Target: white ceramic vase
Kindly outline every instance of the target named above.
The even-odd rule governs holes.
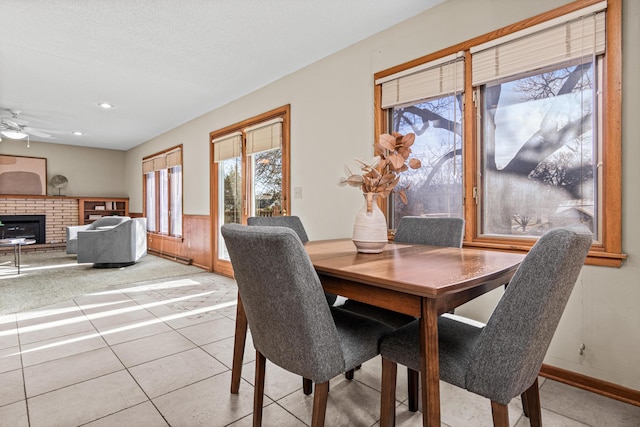
[[[383,213],[380,209],[377,203],[378,193],[364,193],[365,202],[363,207],[357,215],[354,223],[353,240],[358,252],[367,253],[381,253],[388,240],[386,219]]]

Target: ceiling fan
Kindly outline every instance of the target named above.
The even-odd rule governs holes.
[[[21,112],[20,110],[9,109],[11,110],[7,110],[12,116],[0,116],[0,134],[11,139],[23,139],[28,137],[31,135],[43,138],[51,138],[50,134],[28,126],[28,122],[18,117]]]

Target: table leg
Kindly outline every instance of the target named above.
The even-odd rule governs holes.
[[[21,259],[20,261],[21,255],[21,246],[20,244],[16,244],[15,246],[14,244],[14,263],[17,268],[18,272],[19,275],[20,273],[20,267]]]
[[[422,398],[423,426],[435,426],[440,427],[441,423],[440,409],[439,370],[438,337],[438,328],[437,321],[438,315],[434,300],[429,298],[423,298],[420,321],[421,364]]]
[[[241,300],[240,296],[238,293],[237,304],[236,324],[235,329],[234,344],[232,366],[231,393],[234,394],[238,394],[239,390],[242,369],[242,365],[245,347],[247,331],[247,320]]]

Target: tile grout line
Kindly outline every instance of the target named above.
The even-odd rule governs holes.
[[[25,389],[25,401],[37,397],[56,391],[99,378],[121,371],[121,370],[116,371],[106,374],[99,375],[95,377],[83,380],[78,382],[53,389],[28,397],[27,398],[26,387],[25,370],[29,368],[58,360],[60,360],[84,354],[104,348],[108,348],[108,343],[101,337],[105,343],[105,347],[84,351],[70,355],[33,364],[25,367],[22,361],[22,347],[20,347],[21,367],[23,377],[23,381]],[[61,338],[70,335],[63,335],[52,339]],[[47,340],[40,340],[42,341],[37,341],[27,344],[28,345]],[[73,300],[74,304],[78,305],[75,300]],[[27,413],[29,407],[27,404]],[[20,335],[18,331],[18,338]]]
[[[26,386],[26,382],[24,364],[23,358],[22,347],[18,325],[18,315],[16,312],[15,317],[15,323],[16,337],[18,341],[18,349],[20,356],[20,365],[21,373],[23,384],[23,388],[24,402],[27,419],[28,426],[31,426],[30,414],[27,396]]]
[[[88,319],[103,339],[106,345],[113,354],[116,359],[120,362],[123,368],[141,391],[149,402],[169,427],[171,427],[171,425],[168,421],[165,416],[156,405],[151,398],[126,365],[103,336],[101,330],[100,332],[89,317]],[[86,424],[97,421],[97,420],[111,416],[115,414],[135,407],[144,403],[143,401],[134,405],[123,408],[113,413],[104,415],[104,416],[90,421],[84,424]],[[127,298],[159,320],[155,314],[147,310],[135,300],[131,298],[120,290],[116,290],[122,295]],[[159,335],[157,333],[151,336]],[[79,308],[84,312],[81,307]],[[130,342],[134,340],[124,342]]]
[[[132,298],[124,292],[118,289],[118,292],[147,312],[160,323],[166,325],[170,330],[175,332],[195,346],[193,348],[163,356],[152,360],[158,360],[173,355],[196,349],[196,348],[203,352],[226,368],[224,371],[199,380],[193,383],[186,385],[151,398],[138,381],[125,364],[113,349],[111,345],[105,340],[107,346],[122,365],[124,369],[140,389],[146,397],[148,402],[151,404],[168,426],[172,426],[169,421],[155,403],[154,399],[209,379],[227,372],[231,370],[222,362],[209,353],[191,339],[181,333],[179,330],[184,328],[176,328],[170,325],[155,313],[149,310],[135,298]],[[165,332],[160,332],[149,336],[119,343],[115,345],[132,342],[141,339],[159,335]],[[157,291],[150,289],[150,292],[166,300],[166,297]],[[158,306],[163,305],[167,302],[162,300],[162,305],[160,299],[155,298]],[[136,406],[141,403],[114,412],[117,413]],[[130,367],[133,367],[150,362],[147,361]],[[109,416],[114,414],[108,414],[101,418]]]

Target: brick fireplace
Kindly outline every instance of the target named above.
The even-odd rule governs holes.
[[[3,219],[8,216],[26,216],[41,215],[45,217],[45,226],[44,243],[51,244],[59,244],[66,241],[66,227],[72,225],[78,225],[78,199],[76,198],[61,196],[6,196],[0,196],[0,215]]]

